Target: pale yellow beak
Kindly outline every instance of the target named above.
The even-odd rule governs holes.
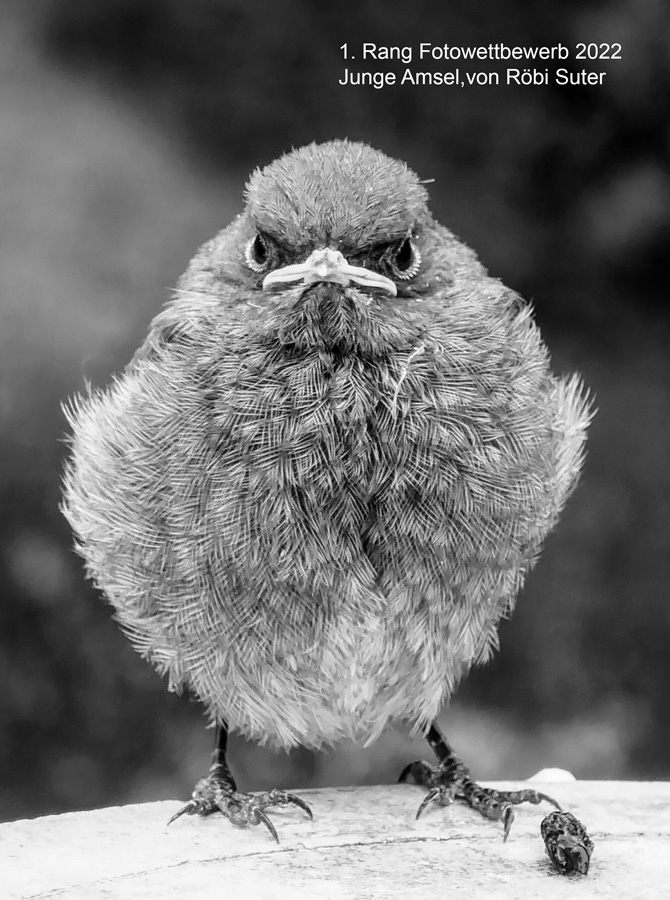
[[[387,292],[392,296],[396,296],[397,290],[393,281],[386,277],[363,267],[350,265],[341,252],[328,248],[314,250],[304,262],[275,269],[264,278],[262,288],[266,289],[282,283],[301,281],[306,284],[322,281],[327,281],[347,285],[352,282],[370,288],[378,288]]]

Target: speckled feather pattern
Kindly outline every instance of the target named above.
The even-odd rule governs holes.
[[[579,378],[556,379],[529,307],[481,267],[472,251],[431,218],[424,188],[407,167],[362,144],[333,142],[294,151],[251,177],[243,214],[199,251],[127,369],[105,389],[89,392],[69,405],[73,449],[65,474],[64,509],[91,577],[106,596],[135,646],[179,689],[186,684],[203,700],[212,715],[256,740],[284,747],[329,744],[343,738],[373,741],[391,719],[426,728],[470,665],[485,660],[495,646],[498,621],[510,612],[526,575],[576,481],[582,463],[589,408]],[[317,246],[334,246],[359,266],[370,260],[375,245],[412,235],[423,257],[420,272],[393,297],[354,285],[319,282],[263,292],[260,277],[245,266],[244,247],[259,229],[274,239],[287,261],[301,260]]]

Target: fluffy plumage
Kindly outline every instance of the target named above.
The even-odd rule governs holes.
[[[66,471],[64,509],[91,577],[114,607],[119,621],[139,651],[168,676],[171,689],[188,685],[216,718],[262,743],[315,746],[345,738],[373,741],[392,718],[425,729],[468,667],[487,658],[495,644],[498,621],[511,610],[524,579],[575,482],[581,466],[589,409],[578,377],[559,379],[550,372],[548,355],[530,311],[513,292],[487,274],[472,252],[430,216],[424,186],[406,166],[362,144],[337,141],[295,150],[250,177],[245,212],[199,251],[127,369],[106,388],[79,398],[69,407],[73,452]],[[395,282],[397,296],[354,282],[310,279],[263,287],[265,274],[298,263],[323,246],[339,251],[349,264],[385,274]],[[419,266],[412,278],[400,270],[400,248],[408,238]],[[249,264],[249,247],[260,232],[257,262]]]

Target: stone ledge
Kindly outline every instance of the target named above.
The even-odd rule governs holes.
[[[417,822],[414,816],[423,791],[415,786],[401,785],[296,791],[311,804],[315,819],[311,823],[299,809],[279,809],[271,813],[281,841],[278,846],[263,828],[239,830],[217,815],[206,819],[183,817],[168,828],[166,822],[180,804],[174,800],[22,820],[0,825],[0,896],[5,900],[128,898],[160,898],[164,900],[237,897],[270,900],[340,900],[447,897],[451,900],[515,900],[519,898],[670,898],[670,783],[604,782],[536,783],[532,786],[553,796],[583,822],[595,844],[589,876],[560,876],[551,866],[539,834],[539,824],[550,807],[519,806],[510,839],[503,844],[500,824],[486,821],[460,803],[443,809],[432,805]],[[493,786],[518,790],[525,782],[508,782]]]

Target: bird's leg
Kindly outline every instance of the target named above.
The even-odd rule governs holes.
[[[482,787],[472,780],[469,770],[456,755],[434,722],[426,736],[438,759],[438,766],[433,766],[421,760],[407,765],[398,779],[403,783],[411,775],[416,783],[430,789],[418,809],[416,819],[432,801],[447,806],[453,799],[464,800],[474,809],[489,819],[502,821],[504,828],[504,841],[507,839],[514,817],[514,805],[526,802],[537,804],[543,801],[549,802],[560,810],[559,804],[549,796],[531,789],[516,791],[502,791]]]
[[[275,789],[255,795],[238,791],[236,783],[227,763],[226,756],[228,732],[226,722],[216,725],[215,748],[212,757],[212,762],[208,775],[196,784],[191,800],[170,818],[168,825],[184,814],[205,816],[215,812],[221,812],[234,824],[239,827],[246,827],[263,823],[278,843],[277,831],[264,809],[274,806],[296,805],[303,809],[311,820],[312,816],[310,808],[303,800],[293,794]]]

